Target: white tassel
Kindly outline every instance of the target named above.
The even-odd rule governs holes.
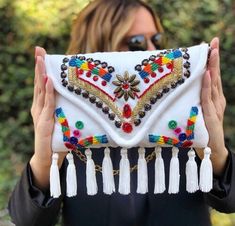
[[[66,157],[68,161],[68,164],[66,178],[66,190],[67,197],[72,197],[77,195],[77,181],[76,170],[74,162],[73,155],[72,153],[68,153]]]
[[[118,190],[120,194],[126,195],[130,193],[130,165],[129,160],[127,154],[127,149],[124,149],[124,147],[121,151],[120,172],[119,179],[119,188]]]
[[[86,171],[86,180],[87,194],[89,195],[93,195],[97,194],[98,189],[97,185],[96,176],[95,166],[94,162],[92,158],[92,153],[90,149],[87,149],[85,152],[86,158],[87,156]]]
[[[207,146],[204,150],[204,157],[201,163],[200,172],[200,190],[203,192],[208,192],[212,189],[213,185],[213,173],[211,159],[210,161],[211,149],[208,147]]]
[[[164,162],[161,153],[162,150],[161,147],[157,147],[155,150],[156,155],[155,166],[155,181],[154,194],[162,193],[164,192],[166,188],[165,187],[165,175]]]
[[[102,168],[103,186],[103,191],[105,194],[109,194],[109,195],[115,192],[115,186],[113,172],[113,167],[112,162],[110,156],[110,152],[109,148],[105,148],[104,153],[104,158],[102,164]]]
[[[193,193],[195,192],[199,189],[198,182],[198,171],[197,164],[195,160],[195,153],[193,149],[192,149],[188,152],[188,156],[189,158],[186,164],[186,189],[189,193]]]
[[[170,163],[170,167],[169,184],[168,193],[171,194],[175,194],[179,192],[179,184],[180,178],[179,169],[179,165],[178,152],[179,152],[178,148],[174,147],[172,149],[172,157]]]
[[[52,158],[52,163],[50,169],[50,193],[53,198],[58,198],[61,194],[60,178],[58,164],[58,160],[59,156],[58,153],[53,153]]]
[[[144,148],[140,148],[138,151],[139,155],[137,169],[137,193],[144,194],[148,192],[148,180],[147,163],[145,157],[145,150]]]

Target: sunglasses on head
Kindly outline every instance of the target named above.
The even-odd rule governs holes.
[[[127,40],[127,44],[129,51],[143,51],[147,50],[148,46],[147,45],[147,38],[143,35],[135,35],[133,36],[132,36]],[[159,49],[163,49],[165,44],[164,37],[163,33],[156,33],[151,37],[151,41],[155,47],[155,48],[159,50]]]

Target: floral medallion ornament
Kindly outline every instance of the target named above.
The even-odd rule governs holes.
[[[129,101],[128,100],[130,96],[132,99],[135,99],[135,94],[136,92],[140,92],[139,88],[137,88],[137,85],[141,82],[138,80],[136,80],[136,75],[134,74],[130,76],[129,77],[129,73],[126,71],[124,74],[124,76],[118,75],[116,75],[117,80],[112,82],[117,87],[114,91],[114,95],[115,94],[117,98],[121,98],[124,97],[125,101]]]

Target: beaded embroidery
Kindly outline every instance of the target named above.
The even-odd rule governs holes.
[[[75,135],[80,132],[79,131],[81,128],[82,130],[84,125],[82,121],[77,121],[76,126],[79,130],[74,130],[73,132],[74,136],[70,136],[71,134],[70,128],[68,122],[62,109],[63,108],[58,108],[55,110],[55,114],[58,122],[60,123],[63,136],[64,145],[69,149],[74,150],[80,149],[91,146],[92,145],[108,143],[108,140],[106,135],[96,136],[90,136],[83,139],[79,139],[77,138],[80,137]]]
[[[176,138],[169,137],[161,135],[156,135],[150,134],[149,137],[149,141],[152,143],[156,143],[159,145],[163,145],[167,144],[168,145],[172,145],[178,147],[190,147],[193,143],[194,135],[194,131],[196,120],[198,113],[198,108],[196,107],[192,107],[190,113],[189,119],[187,121],[187,125],[185,133],[183,133],[181,128],[179,127],[177,127],[177,122],[173,120],[169,121],[168,125],[169,129],[172,129],[178,137]]]
[[[62,85],[68,88],[68,90],[88,100],[97,107],[101,109],[103,113],[107,115],[110,120],[112,120],[117,128],[122,128],[123,132],[130,133],[133,131],[134,127],[140,125],[147,112],[151,110],[153,105],[164,95],[168,93],[171,90],[184,83],[184,80],[190,76],[190,64],[188,60],[190,57],[187,49],[181,48],[182,49],[168,50],[159,54],[150,56],[149,59],[145,59],[142,61],[142,65],[138,65],[133,68],[134,70],[138,71],[138,74],[129,74],[128,70],[122,75],[116,75],[116,80],[112,78],[112,74],[115,70],[114,68],[109,66],[106,62],[101,63],[99,60],[94,60],[91,58],[86,59],[84,56],[73,56],[70,58],[64,58],[61,70]],[[128,112],[124,110],[128,103],[129,97],[136,103],[128,106]],[[138,75],[142,79],[140,80],[136,79]],[[145,87],[141,91],[140,86]],[[126,103],[120,100],[123,98]],[[99,81],[99,77],[104,80]],[[89,78],[93,75],[93,78]]]

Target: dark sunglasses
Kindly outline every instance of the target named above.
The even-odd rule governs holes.
[[[145,36],[143,35],[136,35],[132,36],[127,39],[127,43],[129,51],[143,51],[147,50],[147,40]],[[155,48],[159,50],[165,48],[165,38],[163,33],[157,33],[151,37],[151,41],[155,47]]]

